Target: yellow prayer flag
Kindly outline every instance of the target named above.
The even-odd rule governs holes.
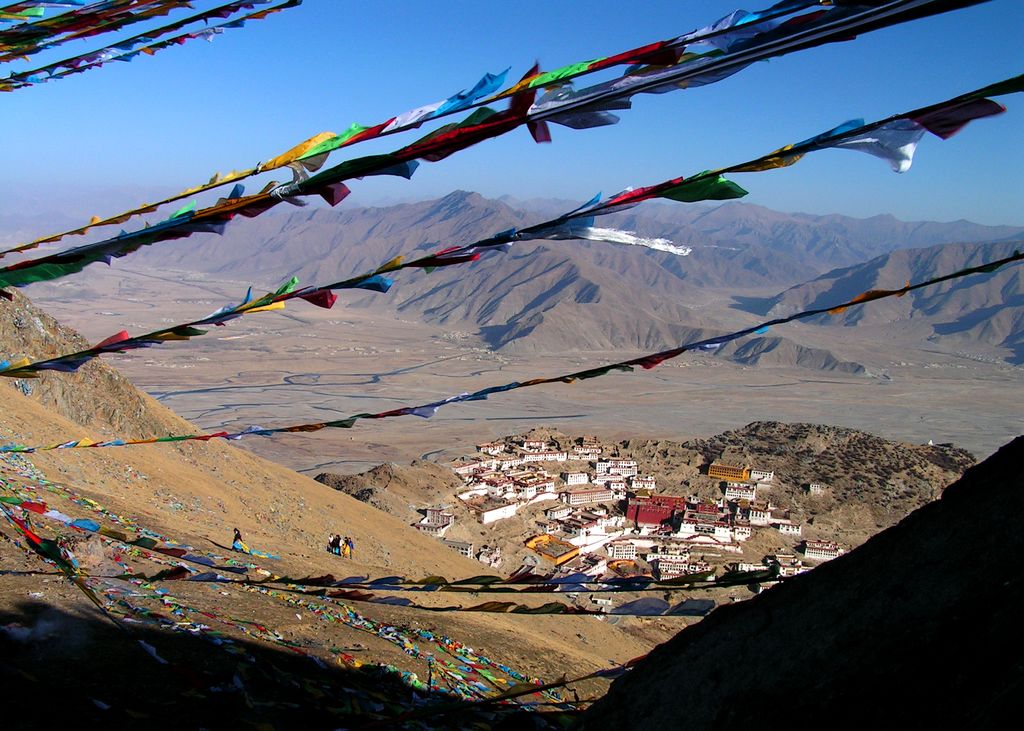
[[[338,136],[332,132],[326,131],[318,134],[293,147],[285,152],[265,162],[260,165],[260,170],[270,170],[282,167],[298,159],[304,154],[314,147],[327,140]]]
[[[403,256],[398,256],[378,267],[374,272],[374,274],[379,274],[400,269],[404,258]]]
[[[256,307],[246,310],[246,313],[252,313],[261,312],[284,309],[286,304],[283,302],[275,302],[273,303]]]

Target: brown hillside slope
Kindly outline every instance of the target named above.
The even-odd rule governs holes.
[[[1019,437],[945,490],[942,499],[923,507],[852,552],[740,605],[723,607],[652,652],[633,672],[613,684],[610,693],[585,714],[586,729],[651,728],[724,729],[736,728],[989,728],[1014,713],[1024,684],[1019,620],[1024,601],[1024,535],[1018,526],[1024,507],[1020,468],[1024,458],[1024,437]]]
[[[321,484],[233,446],[217,441],[102,449],[57,450],[27,455],[48,480],[72,486],[78,493],[166,537],[208,551],[230,555],[213,544],[229,545],[233,526],[239,528],[250,546],[281,555],[280,561],[256,560],[262,567],[281,575],[390,575],[466,577],[484,573],[482,564],[461,556],[401,521]],[[200,431],[133,387],[110,366],[94,362],[73,375],[52,373],[31,381],[0,381],[0,443],[46,444],[70,438],[104,439],[116,434],[137,437]],[[487,648],[493,658],[547,679],[568,669],[587,672],[643,653],[646,647],[615,628],[587,617],[501,617],[483,614],[443,615],[359,604],[366,614],[384,621],[439,630],[467,644]],[[7,357],[25,355],[36,358],[83,344],[79,335],[62,329],[17,293],[14,303],[0,301],[0,352]],[[249,617],[295,633],[310,647],[321,648],[367,640],[349,629],[329,627],[326,635],[306,630],[310,623],[259,598],[247,597],[244,605]],[[360,658],[366,662],[386,662],[423,674],[426,664],[379,642]],[[38,579],[16,580],[0,578],[0,610],[7,610],[39,588]],[[346,562],[323,549],[331,531],[351,535],[357,548],[355,560]],[[92,611],[81,595],[72,590],[45,595],[57,608]],[[77,505],[59,502],[55,506],[75,517],[96,517]],[[0,476],[18,483],[12,466],[0,459]],[[46,522],[39,524],[45,538],[59,535],[62,529]],[[198,607],[209,606],[210,597],[200,592],[195,599]],[[0,543],[0,558],[12,556],[5,543]],[[468,605],[491,597],[466,597]],[[28,568],[47,568],[37,561]]]
[[[330,568],[330,557],[318,551],[331,531],[350,533],[362,549],[359,558],[370,566],[389,566],[391,572],[427,570],[462,574],[480,568],[449,551],[438,551],[437,543],[380,514],[305,477],[222,442],[195,443],[96,450],[63,450],[34,454],[31,459],[51,480],[64,481],[102,496],[103,504],[145,517],[178,538],[184,529],[193,539],[229,542],[232,527],[238,527],[253,545],[311,560],[310,572]],[[4,443],[44,444],[70,438],[143,437],[202,431],[136,389],[113,368],[95,361],[74,374],[46,373],[39,379],[0,382],[0,437]],[[40,358],[83,345],[85,341],[74,332],[62,327],[18,294],[16,301],[0,309],[0,352]]]

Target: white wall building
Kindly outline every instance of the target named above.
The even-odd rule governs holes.
[[[833,559],[843,554],[843,549],[834,543],[825,541],[806,541],[804,553],[805,557],[809,559],[824,561]]]
[[[631,477],[630,486],[635,490],[656,490],[656,480],[654,476],[650,475],[638,475]]]
[[[774,478],[774,472],[772,471],[763,470],[752,468],[750,471],[750,479],[755,482],[771,483]]]
[[[754,506],[752,505],[749,510],[749,521],[751,525],[758,526],[768,526],[771,515],[771,511],[763,506]]]
[[[486,525],[497,521],[503,519],[511,517],[515,514],[519,506],[515,503],[510,503],[496,504],[486,503],[476,510],[479,522]]]
[[[596,464],[597,475],[608,474],[618,475],[622,477],[632,477],[638,474],[637,464],[635,460],[613,459],[598,461]]]
[[[468,461],[470,462],[459,463],[451,465],[452,470],[457,474],[463,477],[466,477],[485,469],[482,461]]]
[[[566,485],[572,486],[573,485],[584,485],[589,483],[589,477],[587,473],[563,473],[562,477]]]
[[[637,556],[637,546],[631,542],[627,541],[614,541],[606,545],[606,550],[609,558],[616,560],[635,560]]]
[[[706,522],[688,519],[684,519],[681,523],[679,529],[676,534],[679,538],[685,539],[701,535],[710,536],[719,541],[731,541],[733,537],[732,530],[729,525],[723,522]]]
[[[809,567],[804,566],[801,560],[797,559],[793,554],[780,554],[768,557],[767,562],[779,577],[784,578],[794,576],[809,570]]]
[[[525,463],[542,462],[548,461],[563,462],[567,460],[567,454],[564,452],[548,451],[543,451],[529,452],[523,455],[523,459]]]
[[[797,536],[801,535],[802,529],[800,524],[789,522],[776,522],[774,525],[779,532],[784,535],[793,535]]]
[[[455,550],[466,557],[473,558],[474,545],[471,543],[456,541],[446,539],[441,542],[447,546]]]
[[[711,566],[704,562],[691,560],[689,555],[678,555],[660,554],[651,561],[661,580],[696,573],[700,573],[711,570]]]
[[[756,500],[756,486],[750,483],[734,482],[727,482],[725,490],[725,500]]]
[[[508,482],[503,482],[499,483],[492,483],[487,485],[486,494],[490,497],[497,499],[502,499],[512,491],[512,485]]]
[[[595,487],[562,492],[561,497],[562,501],[572,506],[604,502],[609,502],[614,499],[613,492],[608,489]]]
[[[554,520],[560,519],[566,517],[571,514],[572,508],[568,505],[561,505],[555,507],[549,508],[544,511],[545,516],[549,519]]]
[[[514,490],[514,494],[517,499],[525,501],[533,499],[538,494],[537,486],[533,484],[517,484]]]

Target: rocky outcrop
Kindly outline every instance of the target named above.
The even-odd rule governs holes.
[[[159,435],[186,428],[186,422],[175,417],[133,386],[128,380],[113,368],[97,359],[86,364],[75,373],[44,372],[36,379],[0,379],[0,387],[13,387],[60,415],[81,425],[135,437]],[[0,360],[16,360],[25,356],[34,361],[87,349],[90,345],[80,334],[62,325],[33,304],[18,291],[11,291],[12,301],[0,300]]]

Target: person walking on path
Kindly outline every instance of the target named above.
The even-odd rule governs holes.
[[[347,536],[341,545],[341,551],[344,558],[350,558],[350,550]]]
[[[340,547],[341,539],[340,535],[332,534],[329,541],[328,545],[328,549],[331,553],[339,556],[341,552]]]
[[[346,536],[344,540],[345,540],[346,551],[347,557],[352,558],[354,557],[354,540],[350,537]]]

